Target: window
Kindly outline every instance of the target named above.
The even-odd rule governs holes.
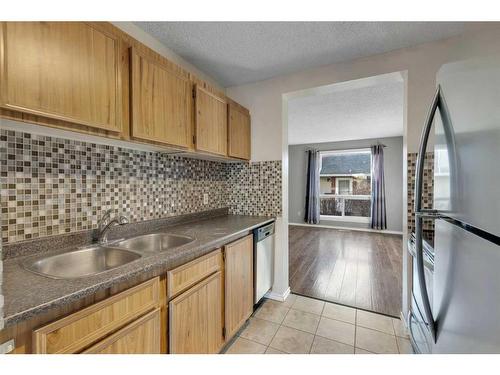
[[[337,181],[336,188],[336,194],[339,195],[352,195],[352,179],[350,178],[339,178],[335,181]]]
[[[321,219],[326,220],[338,220],[356,222],[368,222],[370,217],[371,179],[371,153],[369,149],[364,149],[360,150],[330,151],[321,153],[320,182],[320,209]]]

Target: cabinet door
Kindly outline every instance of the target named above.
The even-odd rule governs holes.
[[[89,24],[81,22],[3,22],[0,28],[0,51],[3,46],[3,54],[0,54],[0,79],[1,83],[0,106],[9,109],[62,120],[97,128],[118,132],[122,131],[122,124],[121,59],[123,55],[123,46],[117,37],[104,32]]]
[[[189,353],[193,354],[218,353],[223,345],[223,303],[222,272],[220,271],[212,276],[199,283],[170,302],[169,307],[169,313],[170,325],[169,329],[170,339],[170,352],[174,354],[185,354]]]
[[[104,339],[83,352],[85,354],[160,354],[160,308],[157,309],[142,317],[126,326],[114,334]]]
[[[220,155],[227,155],[227,104],[226,100],[221,98],[198,86],[197,85],[195,98],[196,114],[195,120],[196,136],[196,149],[198,150]]]
[[[248,160],[251,158],[251,135],[250,116],[248,113],[232,104],[227,107],[229,108],[228,121],[228,156]]]
[[[225,318],[226,340],[229,340],[239,329],[251,315],[253,311],[253,235],[248,235],[242,239],[225,246]]]
[[[34,354],[54,354],[77,353],[106,336],[155,308],[159,306],[159,291],[160,285],[159,278],[156,277],[141,284],[126,290],[102,301],[71,314],[37,329],[33,332],[34,348]]]
[[[158,62],[139,54],[136,50],[131,49],[132,93],[131,103],[132,115],[131,133],[133,137],[149,141],[153,141],[178,146],[185,147],[189,146],[191,129],[190,102],[192,98],[191,84],[187,77],[184,77]]]

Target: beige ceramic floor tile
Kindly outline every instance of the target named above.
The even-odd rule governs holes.
[[[336,320],[329,319],[322,316],[317,330],[316,335],[333,340],[349,345],[354,346],[355,336],[355,326],[351,324]]]
[[[289,308],[276,301],[267,300],[256,312],[254,316],[258,318],[270,321],[278,324],[282,322],[286,315],[289,310]]]
[[[293,294],[289,294],[287,298],[283,303],[286,306],[291,307],[295,301],[297,297],[297,295]]]
[[[267,351],[263,354],[289,354],[284,352],[283,352],[279,350],[269,347],[265,350]]]
[[[372,353],[363,349],[357,348],[355,348],[355,354],[375,354],[373,353]]]
[[[319,336],[315,336],[312,346],[311,350],[311,354],[354,354],[354,347],[349,345],[344,344],[339,342],[327,339]]]
[[[396,336],[407,338],[409,337],[409,336],[406,330],[403,322],[399,319],[393,318],[392,320],[394,329]]]
[[[360,310],[358,310],[356,316],[356,325],[359,326],[376,330],[389,334],[394,335],[394,330],[393,325],[392,318],[382,315]]]
[[[414,354],[414,352],[411,343],[409,339],[400,337],[396,337],[398,347],[400,355],[401,354]]]
[[[314,337],[312,334],[297,330],[289,327],[281,326],[271,342],[270,347],[289,353],[298,354],[305,354],[309,353]]]
[[[356,316],[356,309],[345,306],[326,302],[322,314],[322,315],[328,318],[333,319],[339,320],[353,324],[355,324]]]
[[[282,325],[315,334],[320,319],[319,315],[304,312],[298,310],[290,309],[285,318]]]
[[[226,354],[262,354],[266,351],[266,346],[246,339],[238,337],[226,352]]]
[[[356,341],[355,345],[357,349],[358,348],[364,349],[374,353],[385,354],[398,354],[398,349],[395,336],[386,334],[378,331],[365,328],[358,326],[356,328]]]
[[[301,296],[297,296],[295,301],[292,306],[293,309],[311,313],[319,315],[321,315],[325,302],[318,300],[306,297]]]
[[[269,344],[277,331],[280,325],[276,323],[254,317],[250,319],[249,323],[245,329],[240,333],[240,337],[265,345],[269,345]]]

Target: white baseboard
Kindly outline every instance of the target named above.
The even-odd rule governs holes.
[[[277,293],[272,291],[272,290],[267,293],[266,293],[264,297],[270,299],[278,301],[283,302],[286,300],[290,293],[291,291],[289,286],[286,291],[283,293]]]
[[[316,224],[296,223],[291,223],[290,221],[289,225],[298,226],[312,227],[321,228],[333,229],[348,230],[354,231],[371,232],[375,233],[388,234],[403,235],[403,232],[397,231],[382,230],[378,230],[367,228],[346,227],[340,226],[333,226]]]

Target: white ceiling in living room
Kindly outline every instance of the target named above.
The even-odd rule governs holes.
[[[310,94],[288,100],[288,126],[289,144],[299,144],[318,143],[398,136],[403,136],[403,119],[404,85],[403,79],[399,73],[395,73],[386,75],[332,85],[310,90]]]
[[[135,24],[154,37],[177,54],[219,82],[222,86],[227,87],[263,80],[278,76],[316,67],[350,60],[451,37],[481,26],[480,23],[468,22],[136,22]]]

